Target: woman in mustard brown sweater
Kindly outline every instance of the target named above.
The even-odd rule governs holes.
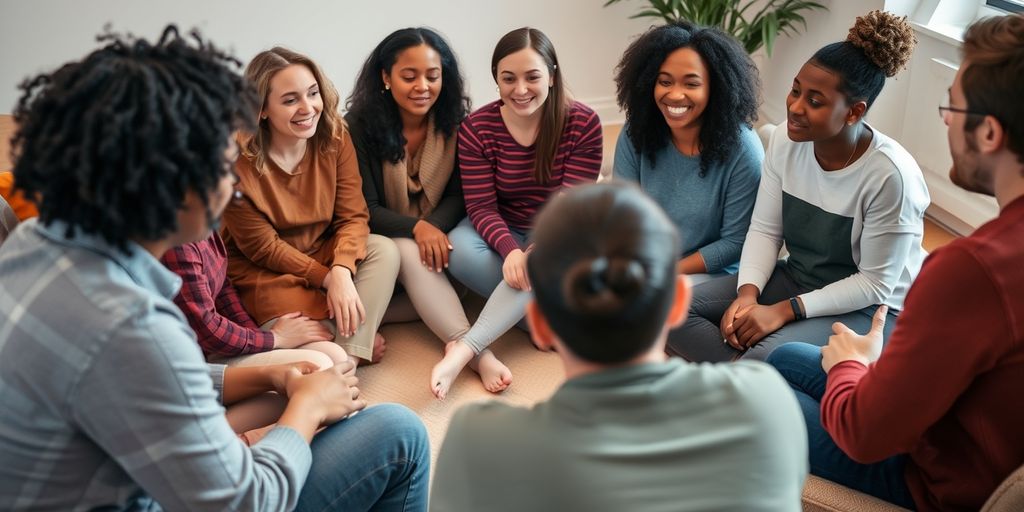
[[[278,47],[259,53],[249,64],[245,72],[263,98],[258,129],[240,140],[242,156],[238,160],[239,189],[245,194],[245,200],[228,208],[224,215],[229,277],[239,291],[245,307],[264,328],[286,313],[299,311],[313,319],[322,319],[337,334],[335,340],[349,355],[377,362],[384,350],[383,338],[375,334],[390,300],[399,267],[399,256],[393,242],[385,237],[369,234],[368,218],[355,151],[348,132],[338,112],[339,94],[311,59],[286,49]]]

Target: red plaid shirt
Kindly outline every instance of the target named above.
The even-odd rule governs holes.
[[[174,300],[184,313],[190,325],[195,331],[204,354],[228,357],[267,351],[274,348],[274,338],[272,333],[261,330],[242,305],[236,290],[228,280],[226,275],[227,259],[225,246],[219,235],[215,231],[209,239],[184,245],[167,252],[162,259],[165,266],[180,276],[183,281],[182,288]]]

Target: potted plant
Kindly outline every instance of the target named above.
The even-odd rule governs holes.
[[[748,53],[752,54],[763,46],[769,57],[778,34],[794,35],[799,29],[798,25],[806,29],[805,13],[818,9],[827,10],[825,6],[814,1],[796,0],[646,0],[646,5],[630,18],[650,17],[661,18],[668,22],[684,19],[698,24],[717,27],[733,35],[744,47]],[[606,0],[604,7],[623,1],[621,0]],[[761,4],[759,10],[754,6]],[[754,14],[748,19],[750,13]]]

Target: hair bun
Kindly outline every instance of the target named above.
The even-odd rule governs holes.
[[[888,78],[895,75],[907,65],[917,41],[912,28],[904,16],[900,17],[886,11],[874,10],[863,16],[858,17],[854,25],[849,32],[847,41],[864,51],[867,57],[881,69]]]
[[[569,268],[563,280],[563,293],[567,306],[574,312],[585,314],[608,314],[619,310],[642,290],[647,278],[647,273],[641,263],[635,259],[600,257],[577,262]]]

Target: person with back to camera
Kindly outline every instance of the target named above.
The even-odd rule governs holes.
[[[455,414],[439,454],[430,503],[431,511],[680,511],[703,510],[797,512],[807,467],[806,436],[797,404],[782,378],[764,363],[752,361],[726,365],[691,364],[665,355],[667,331],[685,320],[690,291],[687,278],[676,271],[680,235],[664,212],[633,185],[616,182],[576,188],[551,201],[538,216],[528,268],[536,299],[527,307],[532,337],[541,347],[555,347],[569,379],[547,400],[527,409],[494,401],[466,406]]]
[[[476,110],[462,123],[459,133],[459,165],[468,216],[451,233],[450,271],[459,281],[488,301],[470,330],[459,339],[448,344],[444,358],[432,369],[430,385],[436,397],[443,399],[462,368],[484,353],[489,345],[522,320],[531,290],[526,268],[530,248],[525,242],[537,211],[553,195],[580,184],[593,183],[599,175],[603,154],[601,122],[594,110],[571,98],[564,83],[564,75],[551,40],[538,29],[524,27],[505,34],[496,45],[491,60],[491,71],[501,98]],[[503,372],[498,382],[484,381],[490,392],[499,392],[511,385],[512,374]]]
[[[404,291],[393,298],[384,322],[421,319],[440,340],[449,343],[458,340],[469,331],[470,325],[458,295],[448,278],[449,254],[453,249],[447,234],[466,216],[460,174],[457,168],[457,129],[470,109],[457,59],[444,38],[429,28],[408,28],[392,32],[372,51],[361,70],[349,100],[346,117],[357,153],[365,197],[369,208],[371,232],[392,238],[400,252],[401,264],[398,279]],[[469,363],[489,391],[499,391],[507,385],[512,373],[486,348]]]
[[[38,201],[39,217],[22,222],[0,251],[0,510],[268,511],[293,510],[425,510],[430,456],[425,427],[411,411],[395,404],[365,408],[350,360],[319,372],[309,362],[245,368],[207,364],[185,317],[172,301],[181,280],[158,260],[171,247],[208,238],[232,196],[236,130],[252,128],[260,102],[249,83],[227,66],[239,64],[194,32],[185,39],[170,25],[157,42],[108,34],[100,37],[103,47],[50,73],[26,80],[14,115],[18,128],[14,138],[16,187]],[[250,448],[235,437],[223,410],[272,391],[288,399],[277,424]]]
[[[803,409],[810,442],[811,472],[899,505],[924,511],[975,511],[983,507],[1004,480],[1024,464],[1024,285],[1024,106],[1018,96],[1024,79],[1024,13],[982,19],[965,30],[960,67],[939,113],[946,125],[953,164],[948,174],[955,186],[996,198],[1000,214],[971,234],[933,251],[906,298],[906,305],[883,352],[881,335],[887,318],[876,312],[875,324],[863,335],[838,322],[825,348],[791,342],[777,349],[768,359],[791,384]],[[1020,510],[1019,482],[992,510]]]
[[[628,47],[619,63],[615,79],[619,106],[625,110],[627,120],[615,147],[614,178],[635,182],[663,208],[686,237],[679,258],[677,270],[688,275],[692,285],[736,272],[755,201],[764,151],[761,141],[751,128],[757,117],[759,83],[757,70],[747,53],[733,37],[717,29],[682,21],[650,29]]]
[[[858,18],[845,41],[824,46],[798,71],[787,99],[787,121],[774,130],[767,148],[753,217],[743,247],[738,276],[722,277],[695,288],[689,320],[669,337],[669,350],[693,361],[725,361],[740,358],[765,359],[774,348],[788,340],[824,345],[834,322],[842,322],[857,330],[868,330],[877,307],[888,306],[890,320],[886,338],[923,259],[923,217],[930,200],[921,170],[912,156],[897,142],[867,123],[865,116],[886,82],[908,63],[916,40],[907,19],[879,10]],[[778,260],[783,242],[789,253],[787,260]]]

